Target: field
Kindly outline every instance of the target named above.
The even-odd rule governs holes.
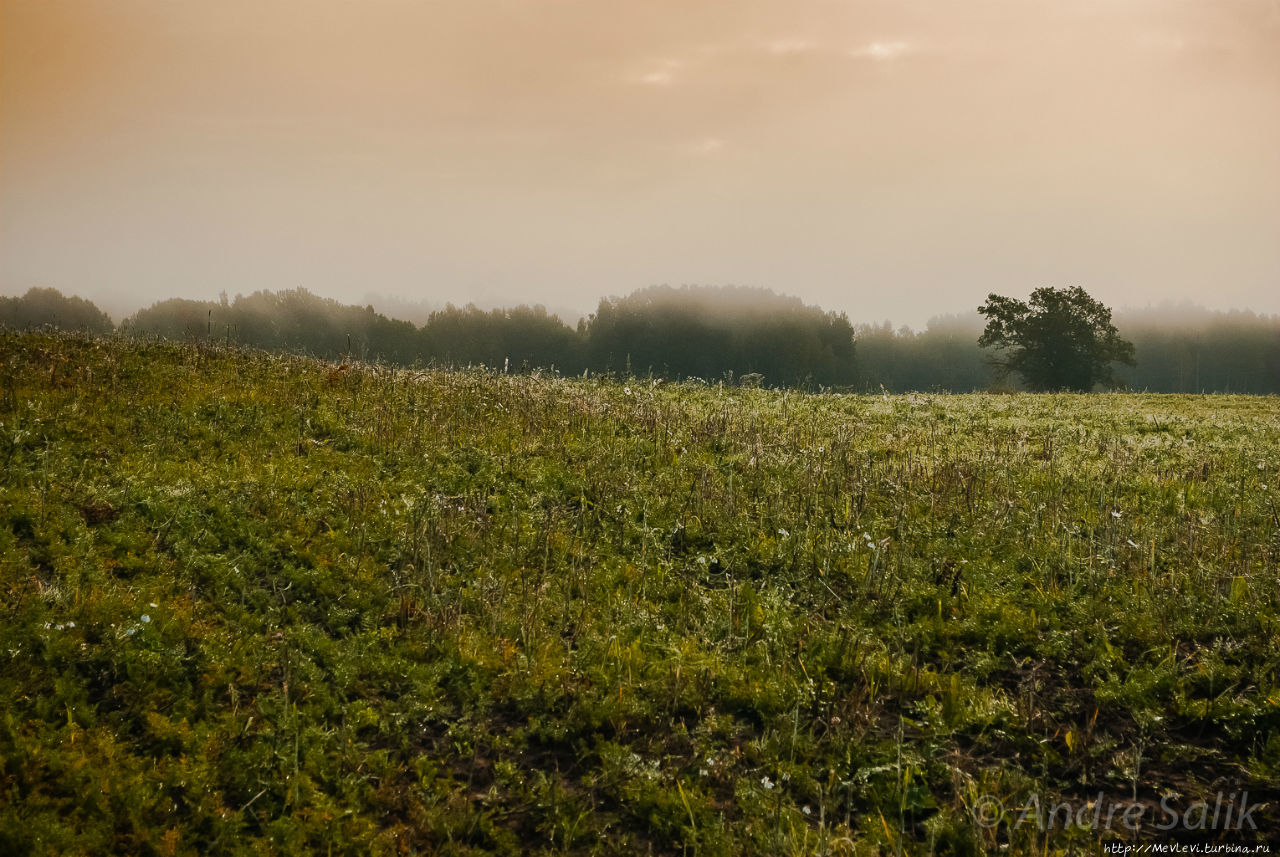
[[[346,366],[219,347],[0,332],[0,854],[1023,854],[1096,853],[1099,841],[1264,843],[1280,831],[1280,399],[1249,397],[967,395],[843,396],[650,381]]]

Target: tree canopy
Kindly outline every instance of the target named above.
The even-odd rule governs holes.
[[[986,328],[979,339],[979,346],[1000,348],[1000,355],[991,360],[1001,374],[1017,372],[1032,391],[1090,391],[1097,385],[1116,386],[1110,364],[1117,362],[1132,365],[1136,362],[1134,346],[1122,338],[1111,321],[1111,310],[1091,297],[1080,287],[1067,289],[1038,288],[1027,302],[991,293],[978,311],[987,318]]]
[[[69,330],[82,330],[94,333],[108,333],[114,330],[115,326],[109,316],[90,301],[76,296],[65,296],[55,288],[33,287],[21,297],[0,297],[0,324],[18,329],[23,329],[47,325]]]
[[[696,377],[715,381],[727,376],[759,375],[766,385],[789,385],[810,382],[821,385],[846,385],[854,383],[854,330],[846,317],[764,289],[742,287],[654,286],[621,298],[605,299],[584,326],[588,358],[595,367],[680,378]]]
[[[809,383],[857,392],[965,392],[1010,388],[992,369],[1010,373],[1011,349],[994,364],[978,340],[988,322],[977,309],[963,315],[933,317],[923,331],[884,323],[850,326],[847,318],[762,289],[657,287],[602,301],[597,312],[571,326],[538,305],[496,309],[420,306],[413,320],[387,316],[387,307],[351,305],[315,296],[301,289],[209,300],[168,299],[141,310],[120,324],[120,332],[189,341],[209,339],[330,358],[382,360],[403,365],[486,366],[511,370],[553,369],[563,374],[580,374],[583,370],[725,380],[730,377],[773,386]],[[1167,304],[1117,312],[1114,324],[1142,358],[1134,365],[1115,360],[1114,377],[1100,382],[1153,392],[1280,394],[1280,316],[1210,310],[1199,306]],[[0,325],[20,329],[43,326],[108,333],[114,328],[109,317],[90,302],[48,289],[35,289],[21,297],[0,297]],[[1019,389],[1071,389],[1032,378]]]

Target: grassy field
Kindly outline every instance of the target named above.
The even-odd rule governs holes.
[[[1119,395],[835,396],[678,384],[349,366],[221,348],[6,333],[0,339],[0,854],[855,854],[1096,853],[1098,841],[1262,842],[1280,834],[1280,399]],[[1232,801],[1241,825],[1194,818]],[[1084,821],[1068,830],[1053,806],[1066,806]],[[1182,826],[1161,832],[1163,800]]]

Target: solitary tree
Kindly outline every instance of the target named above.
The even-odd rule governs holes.
[[[981,347],[997,347],[999,355],[991,360],[1002,377],[1013,371],[1021,375],[1028,388],[1035,391],[1089,391],[1097,385],[1115,386],[1110,366],[1114,361],[1134,366],[1135,354],[1133,344],[1120,338],[1111,320],[1111,310],[1092,298],[1080,287],[1068,289],[1039,288],[1032,293],[1029,303],[991,293],[978,311],[987,317],[987,325],[978,342]]]

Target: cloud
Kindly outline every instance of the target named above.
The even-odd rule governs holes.
[[[725,146],[725,141],[719,138],[713,137],[707,137],[693,142],[689,147],[689,151],[695,155],[704,156],[711,156],[723,150]]]
[[[894,60],[914,50],[911,45],[903,41],[874,41],[850,51],[850,57],[869,59],[875,61],[889,61]]]
[[[684,61],[672,58],[665,58],[650,63],[647,68],[629,78],[632,83],[650,86],[671,86],[675,84],[677,79],[677,74],[685,65]]]

